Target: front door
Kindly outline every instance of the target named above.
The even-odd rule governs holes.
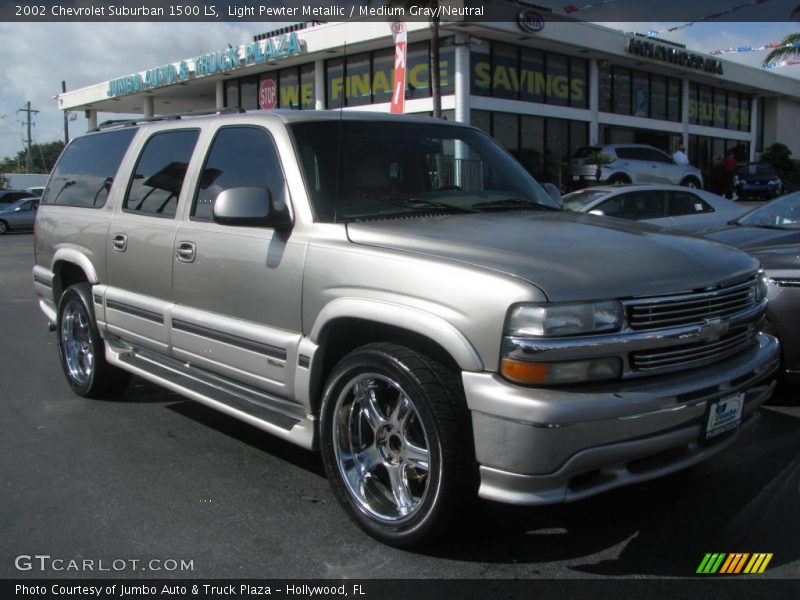
[[[192,198],[188,218],[181,223],[174,245],[173,276],[174,302],[171,337],[175,357],[233,380],[286,397],[293,396],[293,379],[301,328],[301,296],[302,270],[306,244],[290,231],[281,232],[265,227],[222,225],[213,221],[213,207],[219,192],[236,187],[255,187],[268,189],[276,203],[290,202],[279,156],[271,134],[265,128],[252,126],[227,126],[217,129]]]

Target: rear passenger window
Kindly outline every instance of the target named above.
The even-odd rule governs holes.
[[[100,208],[104,205],[120,164],[136,132],[134,128],[93,134],[77,138],[65,149],[57,163],[43,194],[42,204],[52,204],[72,206]]]
[[[214,139],[205,164],[191,214],[193,220],[213,220],[213,204],[221,191],[235,187],[259,187],[269,189],[275,202],[285,202],[285,182],[277,151],[271,135],[265,130],[257,127],[226,127],[219,130]]]
[[[714,212],[713,208],[698,196],[690,192],[670,192],[670,216],[676,216],[694,214],[698,214],[710,212]]]
[[[181,130],[154,134],[146,143],[137,164],[122,207],[126,211],[148,215],[173,218],[176,212],[179,198],[190,160],[199,135],[199,130]]]
[[[604,215],[627,219],[636,220],[659,218],[663,217],[665,212],[665,200],[663,192],[653,191],[640,191],[621,194],[617,195],[602,203],[597,207]]]

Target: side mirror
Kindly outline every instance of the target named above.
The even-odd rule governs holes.
[[[550,182],[546,182],[541,184],[545,190],[557,204],[559,207],[563,207],[562,197],[560,191],[556,185]]]
[[[238,226],[264,227],[273,228],[277,230],[286,230],[291,228],[292,222],[287,206],[282,203],[275,202],[269,189],[258,187],[236,187],[222,191],[217,197],[214,203],[213,210],[214,221],[220,224]]]

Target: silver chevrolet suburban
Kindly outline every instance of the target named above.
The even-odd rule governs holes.
[[[773,391],[778,354],[777,340],[761,332],[767,284],[754,259],[729,247],[624,221],[562,211],[540,185],[493,140],[475,128],[437,120],[351,112],[274,111],[117,123],[72,141],[51,174],[36,221],[34,284],[40,307],[57,333],[60,361],[69,384],[78,395],[93,397],[119,393],[134,374],[308,449],[320,449],[333,491],[352,520],[375,538],[399,547],[430,541],[475,496],[513,504],[540,505],[571,501],[682,469],[727,449]]]

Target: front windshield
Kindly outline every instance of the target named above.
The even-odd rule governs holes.
[[[779,198],[760,207],[746,214],[737,221],[738,224],[746,226],[774,228],[789,229],[800,229],[800,192]]]
[[[583,190],[567,194],[563,199],[563,208],[572,211],[579,212],[584,208],[588,206],[600,198],[609,194],[607,191],[597,191]]]
[[[493,140],[478,130],[442,124],[435,121],[428,123],[347,121],[298,122],[292,128],[305,177],[318,219],[324,222],[343,222],[426,213],[461,213],[519,209],[523,208],[557,210],[558,204],[524,169]]]

